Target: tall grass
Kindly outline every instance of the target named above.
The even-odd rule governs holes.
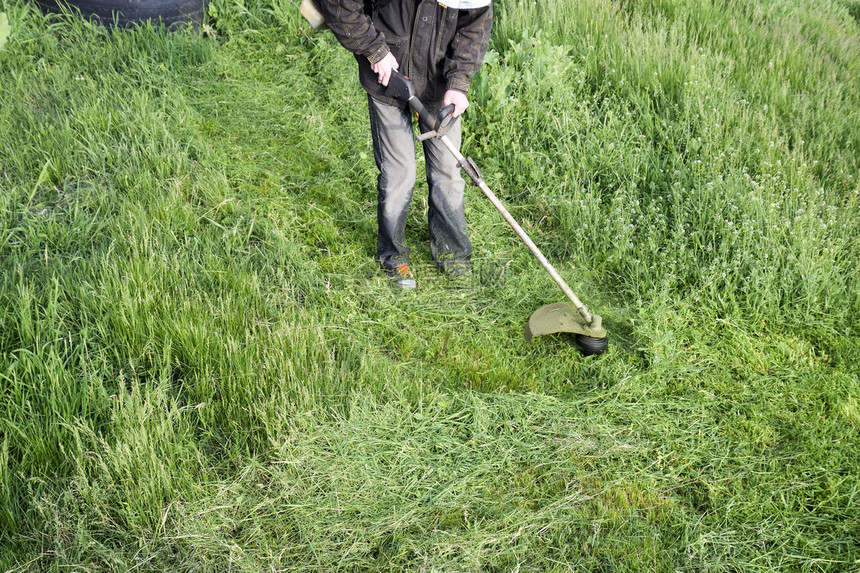
[[[788,11],[784,4],[755,3],[746,22],[733,10],[708,9],[708,3],[629,3],[618,6],[600,2],[545,5],[535,12],[514,4],[505,23],[516,23],[515,31],[501,25],[496,34],[510,45],[499,64],[489,66],[478,94],[486,138],[499,137],[514,126],[498,122],[503,109],[515,108],[532,129],[496,162],[520,166],[518,183],[532,182],[554,206],[565,236],[587,235],[575,257],[636,283],[637,297],[662,289],[687,298],[708,289],[710,299],[741,295],[742,301],[728,300],[718,311],[779,319],[799,327],[815,321],[815,316],[857,312],[856,283],[847,268],[856,252],[856,224],[850,214],[857,203],[857,157],[860,150],[856,84],[858,47],[855,22],[835,5],[836,16],[807,6]],[[833,130],[822,129],[830,112],[842,118]],[[520,26],[537,38],[517,37]]]
[[[492,49],[472,88],[464,148],[518,219],[610,330],[610,350],[599,358],[583,359],[563,336],[524,342],[522,324],[533,310],[562,296],[488,203],[472,193],[467,204],[477,271],[465,282],[439,276],[428,253],[422,180],[407,227],[421,289],[392,293],[375,263],[375,175],[364,101],[352,59],[328,33],[311,33],[292,2],[214,1],[203,30],[168,33],[155,26],[111,31],[68,16],[42,16],[27,1],[1,0],[12,31],[0,54],[0,570],[388,570],[851,571],[859,564],[858,435],[860,412],[858,241],[858,23],[851,2],[497,2]]]

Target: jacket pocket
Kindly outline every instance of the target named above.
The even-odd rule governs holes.
[[[387,45],[401,67],[404,66],[406,53],[408,49],[408,38],[394,35],[390,33],[384,33]]]

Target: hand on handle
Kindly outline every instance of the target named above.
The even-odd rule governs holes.
[[[466,95],[462,92],[455,90],[447,90],[444,96],[443,103],[444,106],[453,105],[455,106],[453,117],[459,117],[466,109],[470,105]]]
[[[392,70],[397,70],[399,66],[397,61],[393,54],[390,51],[383,59],[378,62],[371,65],[373,72],[377,74],[379,83],[384,86],[388,86]]]

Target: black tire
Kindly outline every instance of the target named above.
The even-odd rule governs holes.
[[[61,12],[67,6],[73,10],[77,9],[85,17],[95,17],[107,26],[113,25],[115,21],[122,27],[146,22],[161,23],[168,27],[179,24],[190,23],[198,25],[202,22],[206,7],[206,0],[34,0],[42,9],[49,12]]]
[[[575,337],[577,349],[585,356],[598,355],[603,353],[608,348],[608,337],[599,338],[576,334]]]

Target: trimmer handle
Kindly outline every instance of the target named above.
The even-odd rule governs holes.
[[[436,121],[434,129],[437,133],[442,134],[446,133],[449,128],[456,118],[453,115],[455,108],[455,104],[450,104],[444,107],[440,112],[439,116]]]
[[[440,138],[446,135],[448,130],[454,122],[454,118],[453,113],[455,109],[454,104],[450,104],[441,110],[438,117],[433,120],[428,112],[425,117],[419,113],[419,117],[431,119],[426,123],[433,128],[418,136],[418,140],[421,141],[432,138]],[[416,97],[411,101],[417,101]]]
[[[392,70],[389,79],[385,94],[386,96],[394,98],[408,104],[411,110],[419,115],[420,118],[425,121],[427,125],[433,125],[433,121],[429,113],[419,99],[415,96],[414,87],[411,81],[404,75],[396,70]]]
[[[434,118],[415,94],[413,84],[407,77],[396,70],[392,70],[385,94],[408,104],[411,110],[418,115],[424,124],[431,127],[431,131],[424,134],[423,139],[444,135],[454,120],[453,113],[455,108],[453,104],[445,107],[441,110],[438,118]]]
[[[392,70],[389,78],[389,82],[386,89],[385,95],[399,100],[405,103],[415,97],[414,88],[412,82],[403,74],[396,70]]]

